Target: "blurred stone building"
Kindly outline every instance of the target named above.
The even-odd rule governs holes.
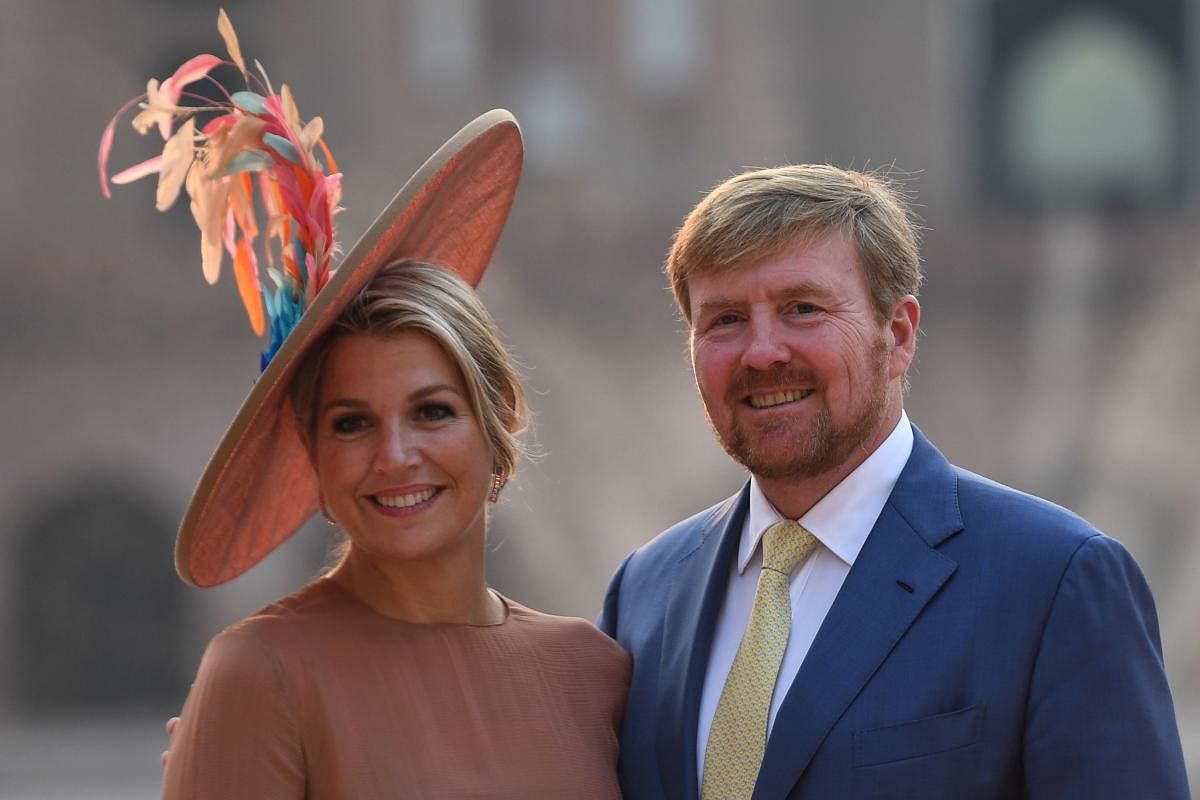
[[[744,167],[813,160],[887,171],[908,184],[926,226],[924,320],[908,413],[954,462],[1075,508],[1133,550],[1159,600],[1164,644],[1194,782],[1200,781],[1200,651],[1193,619],[1200,602],[1200,455],[1200,361],[1189,338],[1200,293],[1196,147],[1200,5],[1193,0],[627,0],[615,2],[492,0],[228,2],[245,52],[294,89],[304,116],[319,114],[346,177],[340,236],[349,245],[430,151],[477,113],[498,105],[514,110],[527,138],[526,178],[483,293],[526,368],[543,456],[525,469],[494,517],[493,581],[533,606],[592,617],[608,576],[624,553],[680,517],[734,491],[743,478],[711,439],[690,380],[683,334],[659,268],[675,226],[707,188]],[[206,638],[241,615],[297,587],[322,565],[327,534],[314,525],[248,576],[206,592],[185,588],[172,574],[173,529],[208,456],[254,378],[259,355],[228,276],[213,290],[202,283],[193,221],[183,205],[155,220],[152,184],[119,187],[103,202],[95,174],[96,141],[109,115],[153,76],[164,77],[191,54],[223,51],[210,2],[0,0],[0,144],[7,155],[0,195],[4,311],[0,328],[0,797],[70,796],[89,748],[131,742],[111,756],[113,796],[157,781],[158,722],[179,706]],[[117,168],[149,156],[155,145],[123,127],[112,159]],[[105,724],[136,716],[115,738]],[[75,734],[85,719],[101,734]]]

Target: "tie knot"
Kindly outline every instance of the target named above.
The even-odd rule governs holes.
[[[789,576],[795,567],[810,555],[817,545],[817,539],[811,533],[798,523],[790,520],[784,520],[770,526],[763,536],[763,567]]]

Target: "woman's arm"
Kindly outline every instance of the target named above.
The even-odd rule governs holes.
[[[305,794],[305,773],[302,741],[292,705],[287,695],[282,668],[273,651],[245,628],[234,628],[215,637],[209,644],[172,739],[163,788],[163,800],[254,798],[260,800],[303,798]]]

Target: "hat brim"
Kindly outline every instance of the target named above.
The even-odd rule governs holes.
[[[523,160],[523,145],[516,119],[506,110],[493,110],[472,121],[445,143],[412,176],[358,242],[351,249],[255,383],[216,450],[200,480],[180,526],[175,550],[176,569],[186,583],[204,587],[219,585],[243,574],[288,538],[318,510],[318,481],[287,395],[294,372],[312,345],[326,332],[356,294],[384,266],[403,257],[446,266],[474,287],[480,281],[503,229],[515,195]]]

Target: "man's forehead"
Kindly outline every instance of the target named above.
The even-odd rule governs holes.
[[[711,297],[731,293],[743,294],[748,291],[784,292],[792,290],[829,290],[842,279],[854,273],[863,274],[857,250],[849,239],[839,234],[810,241],[791,242],[788,246],[731,264],[707,269],[693,276],[689,282],[694,306],[704,297]]]

